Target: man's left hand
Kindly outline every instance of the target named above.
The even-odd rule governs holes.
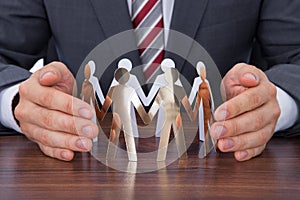
[[[248,160],[262,153],[265,148],[267,143],[273,135],[276,124],[280,114],[280,109],[276,97],[276,89],[275,85],[271,83],[263,72],[257,68],[253,66],[245,64],[237,64],[227,73],[222,82],[221,92],[225,102],[216,110],[215,115],[216,123],[213,124],[211,128],[211,135],[214,139],[218,139],[218,148],[223,152],[234,152],[235,160],[242,161]]]

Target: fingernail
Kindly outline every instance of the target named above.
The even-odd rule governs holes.
[[[50,71],[46,72],[40,75],[40,79],[42,79],[46,77],[51,75],[55,75],[54,72]]]
[[[246,73],[245,75],[244,73],[244,77],[248,79],[255,80],[257,80],[256,76],[254,74],[250,73]]]
[[[244,151],[240,152],[240,160],[243,160],[247,158],[248,156],[248,152],[247,151]]]
[[[85,108],[83,108],[79,110],[79,114],[81,117],[88,118],[88,119],[92,117],[92,115],[91,111]]]
[[[224,126],[220,125],[216,126],[216,127],[212,129],[212,135],[213,135],[215,139],[219,139],[225,136],[226,132],[226,128]]]
[[[86,136],[90,138],[94,137],[93,136],[93,128],[90,126],[86,126],[82,128],[82,133]]]
[[[62,151],[61,153],[61,157],[65,160],[68,160],[68,153],[66,151]]]
[[[230,149],[234,147],[234,141],[231,139],[226,139],[223,141],[223,145],[224,149]]]
[[[217,121],[221,121],[225,120],[229,113],[228,114],[227,110],[223,109],[224,110],[221,110],[215,114],[215,118]]]
[[[81,149],[83,150],[87,150],[88,148],[87,149],[88,144],[86,140],[82,139],[78,139],[76,142],[76,146]]]

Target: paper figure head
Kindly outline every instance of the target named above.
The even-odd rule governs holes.
[[[197,71],[199,75],[200,75],[203,80],[207,79],[206,78],[206,71],[205,64],[203,62],[199,61],[196,66]]]
[[[92,76],[95,72],[95,68],[96,68],[95,62],[91,60],[91,61],[88,62],[88,64],[90,67],[91,74]]]
[[[89,64],[86,64],[85,68],[84,69],[84,73],[85,79],[89,80],[91,76],[91,69]]]
[[[165,71],[169,68],[175,68],[175,64],[173,60],[168,58],[166,58],[162,61],[161,65],[161,69],[163,72],[167,72]]]
[[[123,68],[118,68],[115,72],[114,76],[117,82],[122,85],[125,85],[128,81],[130,77],[130,75],[127,69]]]
[[[118,68],[125,68],[129,73],[131,71],[132,67],[132,63],[129,59],[125,58],[123,59],[121,59],[118,63]]]

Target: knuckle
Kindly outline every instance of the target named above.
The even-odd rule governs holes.
[[[256,94],[251,94],[253,95],[249,95],[249,97],[252,101],[252,105],[258,106],[256,105],[261,105],[262,101],[262,97],[260,95]]]
[[[72,98],[68,98],[66,102],[66,105],[65,106],[68,113],[73,113],[73,102]]]
[[[20,124],[20,128],[23,134],[26,135],[27,138],[29,138],[29,134],[28,136],[29,131],[27,126],[25,125],[27,124]]]
[[[51,62],[48,66],[49,66],[57,68],[58,67],[67,69],[67,67],[64,63],[56,61]]]
[[[17,120],[18,119],[20,121],[24,118],[25,112],[22,105],[19,103],[16,107],[14,111],[14,114]]]
[[[62,130],[67,130],[71,133],[76,134],[77,130],[76,132],[77,128],[76,130],[74,119],[73,121],[72,117],[65,117],[61,119],[59,123],[60,123],[60,126]]]
[[[23,96],[27,94],[28,92],[27,86],[26,85],[26,81],[22,83],[21,83],[19,87],[19,92],[20,96]]]
[[[245,149],[246,144],[245,143],[241,136],[237,137],[235,139],[235,147],[234,147],[236,151],[240,150]]]
[[[270,134],[268,130],[263,130],[260,135],[261,143],[263,145],[264,145],[268,142],[269,138],[268,134],[269,135]]]
[[[254,126],[255,130],[258,130],[262,127],[263,123],[263,116],[262,115],[258,115],[255,117]]]
[[[272,116],[276,119],[278,119],[281,113],[281,110],[278,104],[277,105],[276,107],[275,105],[274,112],[274,116]]]
[[[227,130],[229,131],[231,136],[235,136],[238,135],[238,125],[236,121],[237,120],[230,120],[230,121],[227,126],[225,122],[225,126],[226,130]]]
[[[46,106],[51,107],[53,100],[54,95],[51,93],[43,93],[45,94],[41,95],[40,100],[41,104]]]
[[[50,148],[40,143],[38,143],[39,147],[44,154],[50,157],[54,157],[53,150]]]
[[[39,140],[42,144],[47,145],[49,144],[50,139],[49,134],[45,133],[46,132],[42,133],[44,132],[40,132],[36,134],[40,134],[40,139]]]
[[[245,63],[242,62],[237,64],[233,67],[239,68],[237,69],[248,67],[249,67],[251,66]]]
[[[46,112],[43,117],[42,119],[42,123],[44,126],[48,128],[52,127],[53,123],[53,121],[54,117],[52,112],[50,111],[51,112]]]
[[[72,147],[76,145],[73,145],[73,143],[72,136],[68,136],[70,137],[66,137],[63,143],[65,148],[68,149],[74,149],[74,147]]]

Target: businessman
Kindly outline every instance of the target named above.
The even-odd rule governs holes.
[[[156,33],[156,41],[162,46],[154,52],[149,51],[149,42],[143,40],[143,36],[134,34],[125,42],[141,50],[130,52],[125,56],[133,61],[134,66],[150,63],[139,76],[148,79],[155,77],[158,72],[155,67],[165,56],[175,60],[177,69],[192,82],[197,74],[194,68],[182,58],[164,50],[179,43],[165,29],[171,29],[191,37],[205,48],[214,60],[223,77],[225,103],[216,109],[215,116],[216,122],[211,128],[212,137],[219,139],[218,146],[222,152],[234,152],[235,160],[242,161],[248,160],[262,153],[275,131],[280,135],[290,136],[300,132],[299,116],[300,96],[299,80],[300,68],[300,2],[296,0],[250,0],[238,1],[230,0],[224,1],[210,0],[151,0],[147,1],[133,0],[117,0],[113,1],[97,0],[53,0],[49,1],[35,0],[30,1],[20,0],[0,1],[0,120],[3,125],[23,133],[31,140],[37,143],[42,151],[49,156],[67,161],[72,160],[75,151],[84,152],[89,151],[92,145],[91,141],[98,133],[97,126],[91,122],[92,110],[90,106],[71,95],[74,82],[74,76],[85,57],[96,45],[116,34],[140,27],[157,27],[162,29]],[[45,57],[47,44],[52,36],[54,40],[59,62],[50,63],[32,75],[27,70],[40,58]],[[268,63],[268,69],[247,64],[251,55],[254,39],[261,44],[263,54]],[[104,88],[108,88],[112,77],[105,76],[101,83]],[[116,65],[114,62],[107,72],[114,71]],[[77,123],[73,122],[74,115]]]

